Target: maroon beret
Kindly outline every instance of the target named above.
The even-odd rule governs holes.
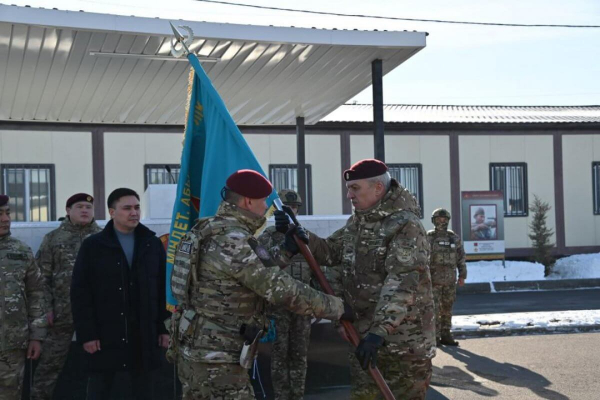
[[[0,207],[4,206],[8,203],[9,199],[9,196],[5,195],[0,195]]]
[[[70,208],[75,203],[83,201],[88,202],[93,204],[94,200],[92,196],[88,194],[84,193],[78,193],[73,195],[68,199],[66,203],[66,207]]]
[[[226,188],[242,196],[254,199],[259,199],[268,197],[272,193],[273,189],[272,184],[262,175],[258,172],[253,170],[245,169],[243,170],[239,170],[229,176],[226,182]]]
[[[366,179],[382,175],[389,170],[385,163],[375,159],[365,159],[355,163],[350,169],[344,171],[344,174],[343,174],[345,181],[350,181],[362,179]]]

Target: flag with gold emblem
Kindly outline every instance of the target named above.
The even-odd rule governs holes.
[[[194,54],[189,54],[188,59],[194,72],[190,74],[189,100],[181,162],[181,166],[167,249],[167,302],[171,307],[177,304],[171,292],[170,279],[177,247],[181,239],[193,226],[197,218],[215,215],[221,201],[221,191],[227,178],[234,172],[241,169],[253,169],[266,176],[254,155],[228,111],[223,101]],[[277,196],[275,190],[267,201],[269,207]]]

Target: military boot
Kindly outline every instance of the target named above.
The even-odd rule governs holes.
[[[441,336],[441,340],[438,342],[441,344],[451,346],[459,346],[459,342],[455,340],[454,339],[450,332],[444,334]]]

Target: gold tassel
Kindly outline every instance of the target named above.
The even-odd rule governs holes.
[[[189,111],[190,109],[190,104],[192,92],[192,89],[195,76],[195,72],[193,68],[190,65],[190,69],[188,77],[187,98],[185,106],[185,120],[184,129],[183,140],[182,145],[185,141],[185,133],[187,129]]]

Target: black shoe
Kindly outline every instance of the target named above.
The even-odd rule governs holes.
[[[453,339],[452,336],[448,336],[450,337],[442,337],[439,343],[450,346],[459,346],[459,342]]]

